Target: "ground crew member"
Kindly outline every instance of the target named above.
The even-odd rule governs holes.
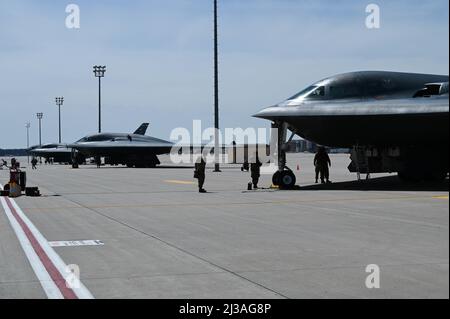
[[[327,152],[325,148],[326,147],[319,147],[317,152],[314,158],[314,162],[315,170],[316,175],[315,182],[318,183],[319,174],[320,174],[321,184],[330,183],[329,176],[329,167],[331,167],[331,161]]]
[[[95,160],[96,160],[97,168],[100,168],[101,166],[101,157],[96,157]]]
[[[260,176],[260,169],[262,165],[262,164],[259,160],[259,158],[256,158],[256,160],[251,161],[250,168],[252,181],[254,189],[257,189]]]
[[[199,192],[202,193],[206,193],[207,191],[203,188],[205,180],[206,163],[202,156],[201,159],[198,159],[195,164],[194,178],[198,179],[198,184]]]
[[[32,167],[33,170],[37,169],[36,164],[37,166],[38,161],[34,156],[31,161]]]

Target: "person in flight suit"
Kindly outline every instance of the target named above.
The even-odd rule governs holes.
[[[319,174],[320,174],[321,184],[330,183],[329,176],[329,167],[331,167],[331,161],[325,147],[319,147],[317,152],[314,158],[314,162],[315,170],[316,175],[315,182],[318,183]]]
[[[202,193],[206,193],[207,191],[203,188],[205,180],[206,174],[205,175],[206,167],[206,163],[203,157],[203,155],[201,158],[196,161],[195,166],[194,178],[198,179],[198,184],[199,192]]]
[[[254,158],[251,162],[250,167],[252,181],[254,189],[257,189],[260,176],[260,169],[262,165],[262,163],[260,162],[258,157],[257,156],[255,160]]]

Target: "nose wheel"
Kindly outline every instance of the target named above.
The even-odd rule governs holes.
[[[273,174],[272,181],[273,185],[286,190],[295,188],[296,183],[296,177],[292,170],[286,166],[286,155],[287,145],[292,139],[294,136],[294,132],[286,143],[287,133],[288,128],[287,123],[280,122],[282,123],[272,123],[272,129],[277,129],[277,138],[272,140],[271,143],[277,143],[278,171]]]
[[[278,171],[273,175],[272,180],[273,185],[277,186],[281,189],[287,190],[292,189],[295,187],[296,183],[296,177],[294,173],[289,169],[285,169],[284,171]]]

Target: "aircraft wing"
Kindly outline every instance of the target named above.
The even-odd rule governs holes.
[[[31,150],[28,152],[32,155],[45,157],[46,156],[50,156],[50,157],[54,154],[64,154],[71,153],[71,148],[49,148],[45,149],[41,148],[36,148]]]
[[[148,154],[153,154],[157,155],[170,153],[173,145],[172,143],[165,141],[145,141],[123,140],[113,141],[90,142],[80,143],[71,144],[70,146],[84,154],[91,156],[97,155],[98,156],[107,156],[113,154],[127,153]]]

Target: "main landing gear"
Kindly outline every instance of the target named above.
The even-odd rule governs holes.
[[[293,189],[296,184],[296,177],[292,170],[286,166],[286,154],[287,144],[291,141],[295,134],[292,134],[288,142],[286,142],[287,132],[287,123],[272,123],[272,129],[276,129],[278,133],[277,140],[273,141],[272,139],[271,143],[276,143],[277,147],[278,167],[278,171],[273,174],[272,181],[273,185],[285,190]]]

